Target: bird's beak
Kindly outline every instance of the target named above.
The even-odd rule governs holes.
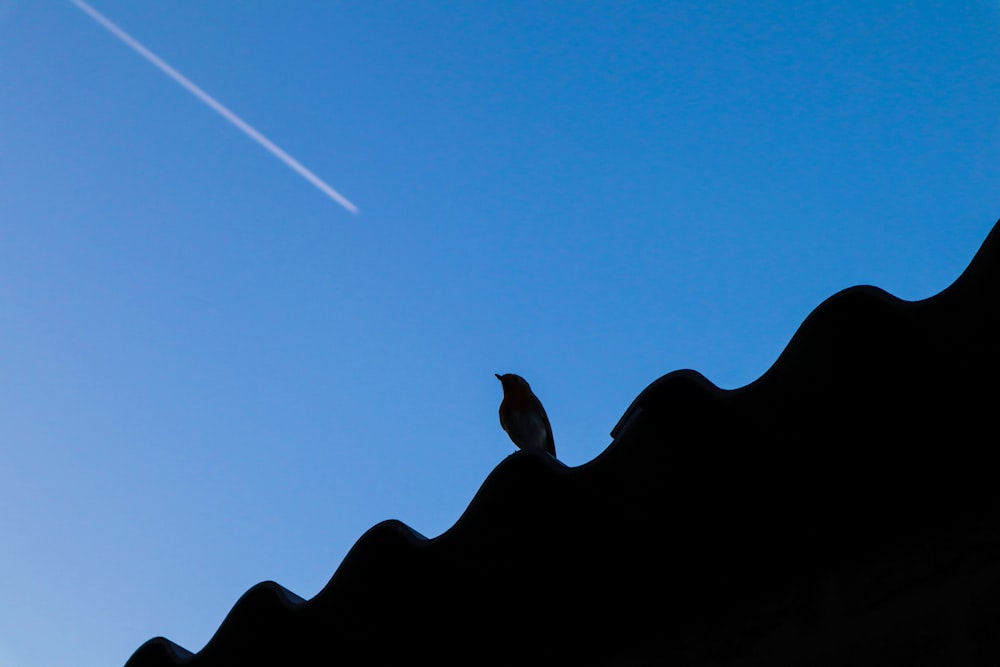
[[[495,372],[495,376],[497,379],[502,381],[502,376],[500,374],[496,374]]]

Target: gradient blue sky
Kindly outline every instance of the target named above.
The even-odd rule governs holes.
[[[561,460],[578,466],[601,452],[619,415],[646,385],[671,369],[694,368],[727,389],[751,382],[770,366],[805,316],[826,297],[853,284],[871,283],[909,300],[927,297],[948,286],[966,266],[1000,214],[1000,1],[518,2],[91,0],[95,7],[361,207],[356,217],[337,205],[64,0],[0,1],[0,667],[121,665],[144,640],[161,633],[191,650],[200,650],[244,590],[272,578],[307,599],[319,592],[357,537],[378,521],[395,517],[431,537],[455,522],[489,471],[513,450],[495,415],[501,394],[494,372],[522,373],[547,406]]]

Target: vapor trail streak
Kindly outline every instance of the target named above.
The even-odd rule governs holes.
[[[82,0],[68,0],[132,49],[211,108],[221,116],[252,139],[325,194],[352,213],[358,213],[358,208],[352,203],[291,156],[243,120],[204,91]]]

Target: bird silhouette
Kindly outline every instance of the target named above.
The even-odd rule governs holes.
[[[499,408],[500,424],[517,447],[527,450],[531,449],[544,450],[555,458],[556,454],[550,423],[540,400],[535,396],[526,380],[517,374],[495,374],[502,384],[504,396]]]

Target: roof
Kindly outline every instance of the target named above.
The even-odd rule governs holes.
[[[256,585],[240,598],[208,644],[195,655],[158,636],[138,648],[126,667],[389,663],[429,659],[437,664],[629,664],[646,660],[676,664],[702,664],[763,655],[844,656],[861,665],[852,649],[883,660],[885,643],[902,646],[926,625],[862,624],[879,614],[908,619],[923,608],[904,595],[986,581],[973,589],[993,592],[977,623],[1000,622],[1000,536],[996,531],[1000,495],[991,461],[996,442],[996,382],[1000,369],[1000,222],[962,275],[946,291],[912,303],[870,286],[851,287],[827,299],[808,316],[773,366],[759,380],[736,390],[721,390],[695,371],[682,369],[660,377],[637,397],[612,432],[613,441],[601,456],[572,468],[544,454],[518,451],[496,466],[454,527],[430,540],[397,521],[380,522],[361,537],[322,591],[305,601],[272,581]],[[930,614],[952,596],[930,592],[923,597]],[[871,642],[871,625],[898,639]],[[829,652],[832,635],[846,653]],[[845,636],[869,637],[844,648]],[[963,647],[982,644],[967,632]]]

